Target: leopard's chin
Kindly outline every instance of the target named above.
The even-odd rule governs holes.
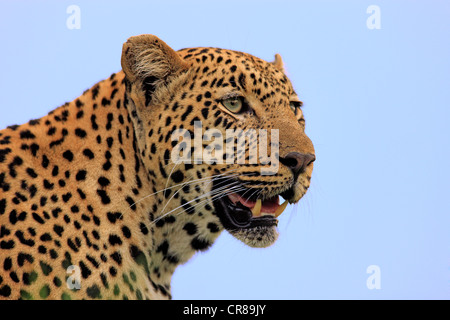
[[[247,245],[251,247],[258,248],[265,248],[270,246],[275,243],[277,239],[279,234],[275,225],[270,227],[266,226],[258,226],[252,228],[232,230],[228,230],[230,234]]]

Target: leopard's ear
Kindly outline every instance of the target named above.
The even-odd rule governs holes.
[[[285,73],[284,64],[280,55],[279,54],[275,54],[275,60],[272,62],[271,63],[280,71],[284,73]]]
[[[159,86],[166,84],[174,77],[189,68],[189,64],[185,61],[170,47],[164,42],[154,35],[143,34],[138,36],[130,37],[123,45],[121,61],[122,68],[126,76],[127,80],[133,83],[137,81],[141,83],[148,90],[153,91],[157,90]],[[150,95],[153,92],[146,92],[146,95]]]

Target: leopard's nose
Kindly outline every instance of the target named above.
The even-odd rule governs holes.
[[[305,171],[306,167],[316,160],[316,158],[314,154],[307,153],[307,154],[296,152],[290,152],[284,157],[280,158],[280,162],[284,165],[291,169],[291,171],[295,174],[293,175],[298,175]]]

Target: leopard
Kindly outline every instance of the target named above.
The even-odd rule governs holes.
[[[194,254],[208,250],[224,230],[250,247],[265,248],[275,243],[278,237],[278,218],[287,205],[298,203],[310,187],[315,151],[312,141],[306,134],[301,101],[287,75],[281,56],[276,53],[274,61],[269,62],[247,53],[212,47],[197,47],[175,50],[156,36],[147,34],[130,37],[123,45],[120,70],[85,91],[77,98],[51,111],[47,115],[20,125],[12,125],[0,131],[0,298],[15,300],[47,299],[56,300],[103,299],[140,300],[172,299],[171,279],[177,267],[187,262]],[[219,134],[212,139],[189,144],[189,138],[195,136],[198,122],[202,125],[200,135],[210,129]],[[201,150],[214,152],[214,156],[203,161],[193,157]],[[253,150],[265,142],[266,156],[254,156]],[[229,161],[241,145],[240,161]],[[268,132],[277,132],[276,138],[267,143]],[[277,161],[276,169],[264,174],[262,168],[272,168]],[[237,143],[226,148],[217,141]],[[242,132],[252,132],[241,144]],[[228,131],[239,134],[225,138]],[[174,138],[174,131],[185,134]],[[180,160],[176,155],[188,155]]]

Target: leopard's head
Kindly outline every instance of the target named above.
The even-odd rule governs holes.
[[[130,38],[123,46],[122,66],[126,76],[127,95],[134,105],[131,115],[137,137],[139,152],[153,182],[155,194],[162,191],[166,199],[158,205],[165,208],[155,219],[160,219],[172,214],[183,220],[182,226],[195,225],[195,231],[204,242],[214,241],[212,234],[224,228],[237,238],[254,247],[267,247],[276,241],[278,217],[289,203],[297,203],[309,188],[315,154],[313,144],[305,133],[305,124],[300,101],[284,71],[280,55],[275,55],[275,62],[267,62],[246,53],[215,48],[199,48],[183,49],[176,52],[155,36],[144,35]]]

